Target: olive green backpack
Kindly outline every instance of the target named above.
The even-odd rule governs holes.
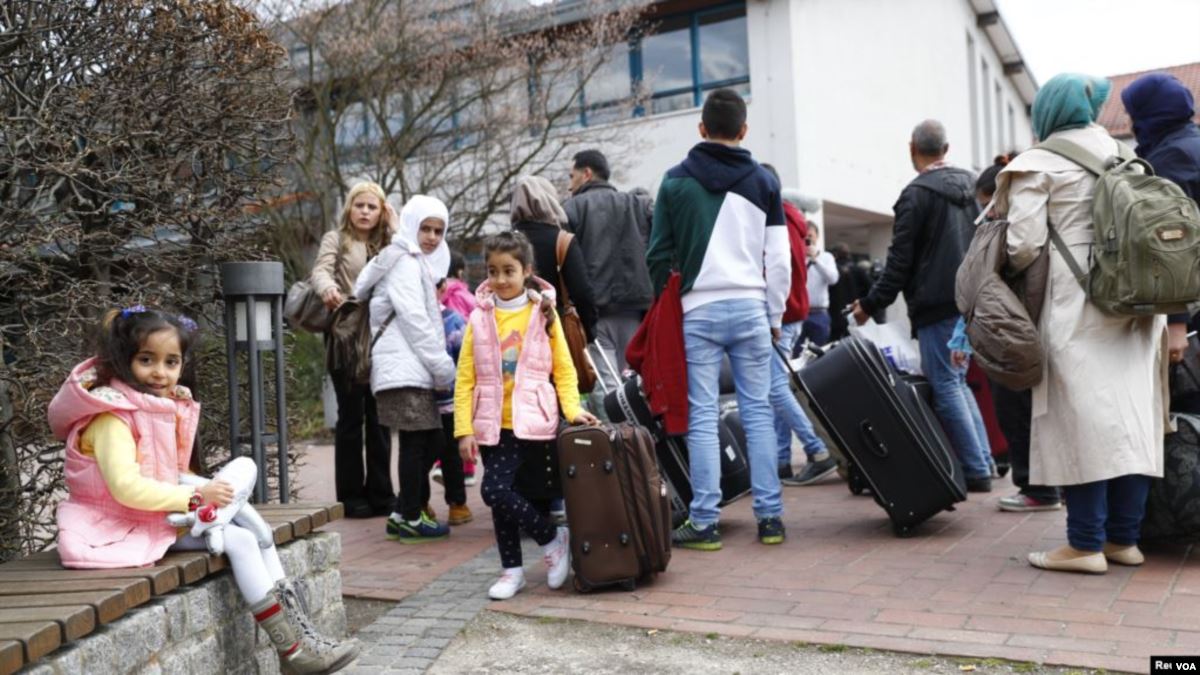
[[[1178,185],[1167,179],[1155,176],[1152,166],[1143,159],[1133,157],[1127,147],[1119,143],[1119,158],[1101,159],[1076,143],[1060,138],[1052,138],[1035,146],[1065,157],[1098,177],[1093,195],[1092,214],[1095,231],[1089,270],[1084,271],[1051,223],[1049,230],[1052,241],[1091,301],[1107,314],[1134,316],[1181,313],[1200,298],[1200,210]]]

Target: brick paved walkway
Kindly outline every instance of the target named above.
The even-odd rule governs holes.
[[[933,518],[913,539],[895,539],[883,513],[869,498],[851,496],[841,483],[784,490],[788,542],[775,548],[757,545],[749,498],[726,509],[722,521],[725,550],[713,553],[676,550],[667,574],[632,593],[612,592],[584,595],[546,589],[540,564],[529,564],[529,587],[512,601],[487,605],[491,609],[528,615],[573,618],[645,627],[815,643],[832,643],[910,652],[999,658],[1146,673],[1150,654],[1200,654],[1200,550],[1183,548],[1148,552],[1147,564],[1137,569],[1114,567],[1103,577],[1040,572],[1026,565],[1025,552],[1059,546],[1064,540],[1064,512],[1009,514],[996,511],[996,500],[1012,490],[1003,480],[996,491]],[[472,508],[477,510],[477,522],[458,529],[444,545],[404,546],[382,540],[383,519],[337,522],[331,527],[343,533],[343,585],[347,595],[396,599],[410,594],[492,546],[488,513],[471,489]],[[309,453],[309,467],[300,472],[302,484],[313,485],[310,476],[331,476],[331,449],[318,447]],[[306,492],[306,499],[333,496]]]

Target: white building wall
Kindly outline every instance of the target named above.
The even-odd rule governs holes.
[[[1001,84],[1004,118],[998,127],[1008,137],[1007,106],[1013,105],[1017,148],[1029,147],[1032,136],[1024,105],[1002,71],[1002,67],[965,0],[921,0],[921,12],[914,12],[912,3],[889,0],[751,0],[746,4],[750,51],[751,95],[746,146],[760,159],[776,165],[786,185],[821,198],[888,217],[898,192],[913,176],[907,144],[912,127],[924,118],[937,118],[946,125],[951,146],[949,161],[977,169],[987,164],[974,168],[966,34],[974,38],[976,59],[988,59],[988,82],[978,79],[980,127],[983,123],[982,88]],[[639,137],[634,156],[616,167],[615,181],[625,187],[639,185],[655,190],[663,172],[680,159],[697,140],[698,109],[630,121],[628,129]],[[995,100],[991,101],[993,134],[996,126]],[[979,62],[969,64],[979,72]]]

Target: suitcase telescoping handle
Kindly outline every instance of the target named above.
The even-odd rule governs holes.
[[[777,341],[772,341],[772,346],[775,352],[781,359],[792,380],[797,387],[801,387],[801,382],[797,373],[792,367],[788,355],[781,345]]]
[[[620,390],[622,381],[621,373],[617,370],[608,356],[607,352],[600,343],[597,341],[592,343],[594,350],[599,356],[612,381]],[[606,395],[610,392],[604,377],[600,375],[597,380]],[[592,348],[587,351],[592,351]]]

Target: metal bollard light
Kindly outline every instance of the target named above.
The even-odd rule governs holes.
[[[233,457],[241,455],[242,448],[248,444],[251,456],[259,468],[254,493],[255,503],[264,503],[267,498],[266,446],[274,445],[278,448],[280,503],[287,503],[289,491],[287,451],[288,446],[285,392],[285,372],[282,315],[285,291],[283,265],[279,262],[234,262],[221,264],[222,291],[225,301],[225,318],[230,406],[230,446]],[[262,353],[273,350],[275,359],[276,393],[275,397],[276,433],[267,433],[265,427],[266,411],[264,398]],[[250,425],[249,434],[242,431],[239,411],[242,383],[238,360],[238,352],[247,353],[246,385],[249,389]]]

